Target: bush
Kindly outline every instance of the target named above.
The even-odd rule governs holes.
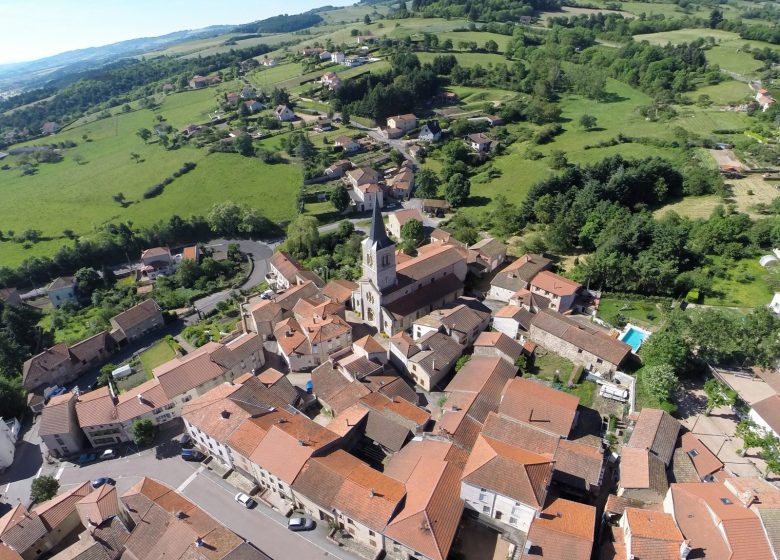
[[[160,184],[157,184],[145,191],[143,195],[144,198],[147,199],[153,198],[160,195],[164,190],[164,185]]]
[[[140,420],[136,420],[132,423],[130,431],[133,441],[138,445],[145,445],[151,443],[155,438],[157,431],[157,427],[151,420],[145,419]]]

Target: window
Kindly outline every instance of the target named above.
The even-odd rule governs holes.
[[[513,517],[510,517],[509,522],[510,524],[515,525],[517,524],[517,519]]]
[[[479,497],[479,501],[483,502],[487,500],[487,498],[486,494],[480,494]]]
[[[376,547],[377,545],[376,546],[376,541],[372,540],[369,540],[369,542],[372,547]]]
[[[375,536],[375,532],[371,530],[369,530],[369,536]]]
[[[692,458],[696,457],[700,453],[695,449],[691,449],[693,450],[688,451],[688,455]]]
[[[577,350],[578,355],[579,354],[582,354],[583,352],[583,351],[581,348]]]
[[[597,364],[602,364],[603,362],[603,360],[599,358],[597,358],[596,361]]]
[[[483,506],[483,513],[490,513],[490,507],[488,506]]]
[[[720,498],[720,501],[725,505],[731,505],[733,502],[728,498]]]
[[[348,524],[353,525],[354,525],[354,521],[348,518],[347,521]]]

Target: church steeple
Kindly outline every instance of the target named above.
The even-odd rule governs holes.
[[[396,278],[395,245],[387,235],[378,203],[373,206],[372,221],[369,236],[362,241],[363,263],[363,277],[371,280],[374,286],[379,290],[383,290],[395,284]]]
[[[387,236],[380,209],[378,204],[374,204],[371,227],[369,235],[370,244],[376,248],[374,249],[382,249],[393,245],[392,241]]]

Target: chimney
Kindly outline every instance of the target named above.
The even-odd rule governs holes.
[[[373,488],[371,488],[369,493],[371,498],[375,496],[375,492]]]
[[[223,419],[228,419],[230,416],[230,412],[226,410],[222,410],[220,414]]]
[[[174,514],[177,519],[183,519],[186,517],[184,512],[182,511],[176,511],[175,514]]]
[[[293,335],[293,329],[289,328],[288,329],[285,334],[286,337],[292,337]]]
[[[203,542],[202,538],[198,537],[197,539],[196,537],[195,546],[198,547],[203,547],[204,545],[204,540]]]
[[[684,540],[681,544],[680,549],[680,557],[679,555],[680,560],[686,560],[692,549],[690,545],[688,540]]]
[[[523,554],[529,554],[531,549],[533,545],[532,541],[527,539],[524,545],[523,550]]]
[[[145,399],[142,394],[138,394],[137,397],[138,402],[142,404],[147,404]]]
[[[306,446],[308,444],[304,441],[299,439],[298,441],[298,445],[304,447],[302,446]]]

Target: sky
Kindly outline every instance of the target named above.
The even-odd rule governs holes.
[[[33,60],[71,50],[104,45],[135,38],[161,35],[180,30],[203,28],[212,25],[245,23],[285,13],[295,14],[325,5],[350,5],[356,0],[253,0],[235,3],[212,0],[0,0],[0,64]]]

